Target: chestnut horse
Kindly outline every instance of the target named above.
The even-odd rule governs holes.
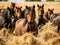
[[[16,7],[14,8],[15,14],[14,12],[15,18],[16,21],[21,18],[22,9],[21,8],[23,7]]]
[[[44,15],[48,21],[49,19],[50,21],[50,16],[54,13],[53,10],[55,9],[48,9],[48,10]]]
[[[25,14],[26,18],[23,18],[16,21],[14,33],[16,35],[21,35],[27,32],[35,32],[32,34],[37,35],[38,30],[37,32],[38,27],[37,29],[37,24],[36,24],[34,16],[36,16],[32,13],[34,13],[33,10],[35,7],[35,6],[32,7],[28,6],[30,7],[26,6]]]

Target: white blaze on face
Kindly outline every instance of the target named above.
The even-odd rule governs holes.
[[[20,15],[19,11],[17,16],[18,18],[19,20]]]
[[[12,23],[14,22],[14,18],[13,15],[11,19]]]
[[[13,24],[14,19],[13,17],[12,22]]]
[[[39,21],[39,18],[41,17],[37,16],[36,16],[35,20],[37,25],[38,25]]]

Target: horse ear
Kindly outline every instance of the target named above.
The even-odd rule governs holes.
[[[15,8],[18,9],[18,7]]]
[[[44,7],[44,4],[41,6]]]
[[[20,10],[22,7],[21,5]]]
[[[39,7],[38,3],[37,6],[38,7]]]
[[[35,9],[35,5],[33,5],[34,10]]]
[[[26,9],[28,9],[28,6],[26,6]]]
[[[11,10],[9,9],[11,8],[7,7],[8,10]]]
[[[49,7],[48,10],[49,11],[50,11]]]
[[[43,3],[42,8],[44,8],[44,4]]]

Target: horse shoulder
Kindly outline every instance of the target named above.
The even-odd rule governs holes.
[[[18,24],[16,24],[14,32],[16,33],[14,34],[18,34],[17,35],[25,33],[27,28],[27,24],[26,26],[23,26],[23,23],[25,19],[18,19],[20,20]]]
[[[23,26],[22,31],[23,33],[27,32],[28,27],[28,23],[27,22],[25,26]]]
[[[17,20],[15,25],[16,25],[24,20],[25,19],[21,19]]]

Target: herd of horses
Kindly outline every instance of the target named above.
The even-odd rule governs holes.
[[[38,33],[38,27],[43,24],[44,26],[50,19],[50,22],[53,22],[51,23],[58,26],[58,28],[57,32],[59,32],[60,28],[60,13],[56,13],[56,14],[52,11],[55,9],[48,9],[48,11],[46,12],[44,12],[44,4],[41,5],[37,4],[38,10],[37,8],[38,16],[36,16],[35,5],[31,6],[26,6],[24,10],[22,10],[22,7],[18,7],[14,4],[16,3],[11,3],[11,6],[10,7],[6,7],[8,8],[3,10],[4,9],[0,9],[0,29],[4,27],[7,27],[5,28],[10,29],[10,32],[14,32],[15,35],[22,35],[27,32],[31,32],[34,34],[32,35],[37,35]]]

